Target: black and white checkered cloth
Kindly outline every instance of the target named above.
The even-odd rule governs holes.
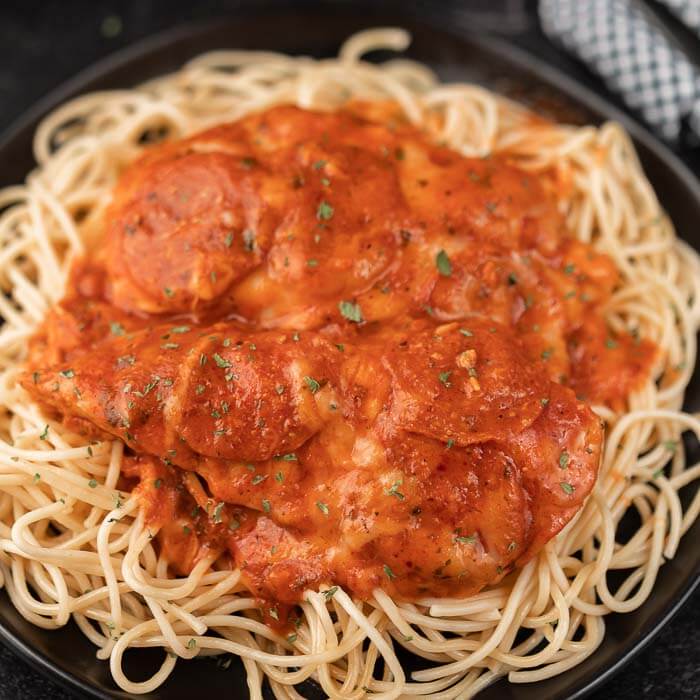
[[[700,142],[700,71],[631,0],[540,0],[539,11],[542,28],[549,37],[562,45],[603,78],[609,89],[620,94],[628,106],[638,111],[658,135],[674,143],[687,138],[694,143]],[[659,0],[691,27],[696,20],[700,32],[700,0]]]

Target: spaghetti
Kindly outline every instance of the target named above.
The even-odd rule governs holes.
[[[695,364],[695,334],[699,324],[700,259],[674,233],[643,173],[627,136],[617,125],[576,128],[536,120],[526,109],[474,85],[441,85],[426,67],[402,59],[377,66],[361,61],[361,55],[376,48],[405,49],[409,37],[399,29],[365,31],[348,39],[337,59],[320,61],[258,52],[217,51],[195,59],[178,72],[132,90],[83,96],[58,109],[39,126],[34,143],[38,166],[23,185],[0,191],[0,281],[6,294],[1,296],[0,377],[0,568],[3,583],[15,607],[29,621],[48,630],[63,626],[72,618],[110,664],[115,682],[128,693],[146,693],[163,684],[179,658],[231,654],[243,659],[251,698],[260,698],[265,677],[278,698],[300,698],[293,686],[312,677],[329,697],[470,697],[503,675],[513,682],[532,682],[564,672],[592,654],[603,639],[605,614],[635,610],[650,594],[661,563],[670,558],[700,510],[700,494],[683,510],[678,492],[700,476],[700,465],[686,466],[680,433],[689,430],[700,436],[698,417],[681,412],[683,394]],[[244,588],[239,571],[221,567],[213,558],[200,560],[187,577],[173,578],[134,496],[117,488],[125,446],[119,441],[89,443],[57,421],[48,420],[16,382],[26,356],[26,345],[49,308],[63,296],[71,261],[94,246],[108,199],[121,171],[152,138],[176,138],[281,103],[331,111],[352,99],[387,100],[397,103],[408,120],[464,156],[503,155],[552,184],[571,232],[614,260],[624,280],[606,309],[609,327],[617,334],[635,333],[662,348],[647,384],[628,397],[622,410],[593,407],[608,426],[598,483],[583,509],[537,557],[499,583],[465,599],[423,598],[414,603],[397,602],[379,588],[368,601],[353,599],[343,588],[305,592],[296,629],[284,635],[261,622],[258,601]],[[124,652],[139,647],[163,648],[163,663],[146,682],[132,682],[121,669]],[[407,678],[395,652],[399,645],[433,663]],[[619,542],[618,524],[630,509],[637,512],[640,524],[631,538]],[[611,591],[606,575],[615,569],[626,572],[621,586]]]

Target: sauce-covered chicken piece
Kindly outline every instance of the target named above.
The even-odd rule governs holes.
[[[293,603],[306,587],[336,580],[365,596],[382,584],[409,599],[430,592],[451,595],[472,593],[513,567],[517,559],[540,548],[577,510],[594,482],[601,440],[599,422],[571,391],[550,382],[540,368],[527,363],[520,344],[507,328],[472,316],[462,325],[412,321],[336,344],[318,332],[243,331],[238,324],[220,323],[206,327],[160,325],[102,340],[66,365],[49,366],[25,379],[25,387],[58,412],[122,439],[134,450],[195,473],[184,478],[187,488],[211,495],[211,501],[242,509],[247,523],[221,540],[244,569],[250,586],[264,597]],[[163,476],[149,478],[152,462],[145,461],[142,491],[162,490]],[[187,515],[175,512],[163,520],[159,499],[151,492],[152,514],[163,525]],[[561,454],[572,464],[562,471]]]
[[[393,162],[384,153],[385,130],[346,114],[322,115],[281,107],[234,124],[219,127],[152,152],[130,167],[119,182],[108,216],[107,259],[112,298],[121,308],[146,312],[207,311],[215,305],[219,318],[225,310],[248,318],[252,317],[267,326],[308,327],[320,324],[322,313],[334,310],[338,299],[370,288],[392,264],[400,248],[402,225],[408,213]],[[309,284],[316,288],[312,299],[308,293]]]
[[[254,462],[299,447],[320,428],[321,421],[315,401],[308,390],[309,376],[319,376],[328,381],[337,374],[332,358],[339,352],[330,342],[311,334],[296,343],[289,334],[277,332],[243,333],[238,325],[221,323],[205,328],[165,325],[128,333],[97,343],[92,351],[73,357],[70,366],[61,365],[32,373],[30,389],[63,413],[91,422],[97,429],[121,438],[135,449],[159,456],[178,453],[177,463],[188,467],[192,455]]]
[[[611,260],[566,237],[555,204],[536,178],[511,166],[503,158],[469,159],[430,143],[422,134],[402,122],[391,105],[373,107],[374,114],[385,112],[390,128],[361,118],[362,104],[351,111],[320,113],[283,105],[151,150],[124,171],[106,217],[106,247],[98,255],[107,271],[106,297],[122,311],[152,314],[192,314],[197,320],[243,319],[259,327],[304,331],[342,320],[343,304],[355,303],[363,321],[384,321],[428,311],[441,320],[459,319],[466,313],[480,313],[518,329],[533,360],[546,355],[551,379],[575,380],[587,400],[613,403],[631,390],[654,358],[652,345],[626,343],[615,364],[629,362],[635,368],[617,388],[602,371],[595,386],[572,371],[568,342],[591,315],[596,329],[587,329],[575,355],[585,364],[609,367],[597,357],[599,344],[584,341],[608,333],[600,311],[619,278]]]
[[[103,247],[75,265],[66,295],[31,342],[24,388],[78,431],[118,437],[127,444],[123,478],[135,480],[148,523],[159,530],[158,545],[174,571],[186,574],[203,555],[229,553],[257,596],[286,603],[298,601],[306,588],[337,583],[364,597],[379,586],[402,598],[469,595],[529,560],[576,514],[594,484],[602,443],[600,422],[583,401],[619,406],[647,375],[657,349],[645,340],[614,336],[605,324],[603,309],[619,281],[613,261],[567,236],[549,187],[500,158],[468,159],[436,145],[402,119],[393,105],[355,106],[331,114],[280,106],[178,141],[154,147],[124,171],[106,215]]]

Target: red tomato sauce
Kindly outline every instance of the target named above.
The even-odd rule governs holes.
[[[500,157],[470,159],[436,145],[387,105],[371,108],[322,113],[282,105],[149,150],[122,173],[104,221],[102,245],[75,265],[66,297],[49,315],[32,342],[23,386],[78,432],[119,437],[127,446],[122,478],[136,486],[146,518],[173,573],[186,574],[204,556],[241,569],[246,586],[264,601],[268,620],[282,625],[306,589],[338,585],[367,598],[377,586],[402,599],[472,594],[526,562],[575,515],[593,486],[601,454],[602,427],[588,405],[599,403],[618,408],[647,378],[658,350],[648,340],[613,334],[605,323],[604,307],[622,280],[611,259],[569,236],[547,186]]]

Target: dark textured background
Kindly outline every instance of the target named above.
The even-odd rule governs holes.
[[[53,88],[96,60],[149,34],[190,21],[234,14],[242,2],[206,0],[187,1],[177,0],[88,1],[28,0],[20,1],[0,0],[0,132],[24,111]],[[652,644],[601,690],[590,696],[595,700],[611,698],[700,698],[700,595],[699,591]],[[538,30],[532,0],[464,0],[443,4],[462,9],[451,21],[475,29],[505,34],[514,42],[560,67],[605,95],[610,97],[596,80],[573,61],[550,45]],[[73,700],[77,697],[39,675],[10,651],[0,645],[0,699],[5,700],[51,699]],[[433,13],[442,12],[443,3],[402,2],[403,10]],[[678,39],[700,58],[700,45],[675,25],[671,25]],[[685,150],[678,154],[700,175],[700,153]],[[297,5],[314,3],[297,0]]]

